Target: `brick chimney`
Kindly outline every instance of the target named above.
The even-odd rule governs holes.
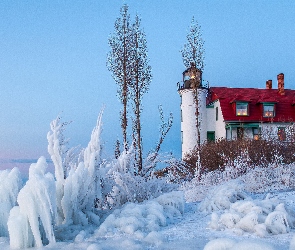
[[[278,85],[278,90],[279,94],[284,95],[285,95],[284,88],[284,75],[285,74],[281,73],[277,75]]]
[[[272,89],[272,80],[267,80],[266,83],[266,89]]]

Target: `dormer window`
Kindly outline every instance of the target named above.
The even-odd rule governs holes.
[[[237,102],[236,105],[236,116],[247,116],[249,115],[248,108],[248,103],[244,102]]]
[[[274,117],[275,115],[275,111],[274,104],[268,104],[264,103],[263,106],[263,117]]]

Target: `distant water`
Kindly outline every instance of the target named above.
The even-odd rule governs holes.
[[[11,169],[15,167],[17,167],[20,171],[22,175],[23,179],[28,179],[29,168],[32,163],[36,163],[37,161],[37,159],[19,159],[15,160],[5,159],[0,159],[0,171],[2,170]],[[49,172],[54,173],[54,166],[52,162],[50,161],[48,161],[48,165],[47,172]]]

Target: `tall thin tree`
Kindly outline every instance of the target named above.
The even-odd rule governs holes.
[[[112,72],[112,76],[118,86],[118,90],[117,93],[123,105],[123,110],[121,114],[121,125],[123,137],[123,144],[124,150],[128,151],[127,132],[127,127],[128,123],[127,114],[128,110],[127,109],[128,102],[129,90],[128,86],[130,86],[132,79],[132,50],[133,50],[131,41],[132,39],[132,25],[130,22],[130,16],[128,12],[128,5],[123,5],[120,10],[120,17],[116,19],[114,27],[115,28],[114,33],[110,36],[108,41],[111,48],[111,50],[108,54],[107,59],[107,65],[108,69]]]
[[[202,74],[204,67],[204,56],[205,52],[204,45],[204,41],[202,38],[201,28],[197,21],[193,17],[190,25],[189,31],[186,37],[187,40],[182,50],[181,50],[183,62],[186,68],[192,67],[196,67],[196,69],[200,71],[200,74]],[[200,81],[199,84],[195,84],[193,91],[194,97],[194,101],[196,108],[195,114],[196,120],[196,125],[198,149],[197,152],[198,156],[197,165],[196,167],[198,172],[200,169],[200,156],[199,151],[201,143],[200,128],[200,112],[199,96],[198,87],[202,87],[202,84]],[[200,80],[201,81],[201,77]]]
[[[143,160],[142,154],[143,148],[142,150],[141,122],[142,102],[142,98],[144,94],[148,92],[150,83],[152,78],[151,70],[151,66],[149,64],[146,36],[143,29],[141,27],[141,21],[138,15],[136,15],[135,20],[132,27],[133,35],[132,43],[133,47],[132,54],[132,80],[130,86],[130,95],[132,96],[133,104],[134,119],[133,134],[137,166],[138,173],[140,174],[142,170],[142,166]]]

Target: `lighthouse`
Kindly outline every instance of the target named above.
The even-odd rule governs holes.
[[[208,88],[202,85],[202,71],[197,68],[194,63],[191,63],[191,66],[183,72],[183,83],[178,85],[178,92],[181,98],[181,130],[182,152],[182,159],[184,159],[185,155],[195,148],[199,146],[206,141],[206,134],[207,130],[206,125],[206,99]]]

